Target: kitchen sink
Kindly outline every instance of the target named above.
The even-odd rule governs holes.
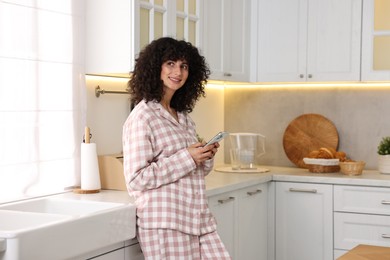
[[[98,249],[131,239],[135,237],[135,205],[125,200],[117,200],[111,196],[110,201],[99,201],[104,194],[98,195],[74,195],[66,196],[56,195],[7,204],[0,206],[0,260],[23,259],[38,259],[43,260],[48,259],[75,259],[79,256]],[[110,191],[108,195],[116,194]]]
[[[47,214],[31,213],[5,210],[0,210],[0,233],[4,233],[6,237],[12,236],[13,231],[22,231],[30,229],[30,228],[39,227],[58,222],[70,218],[70,216],[59,215]]]
[[[70,215],[74,216],[81,215],[89,214],[97,212],[104,210],[111,209],[122,206],[124,204],[116,203],[103,202],[87,201],[82,201],[70,199],[54,198],[43,198],[21,202],[1,207],[0,206],[0,210],[7,210],[28,212],[45,213],[53,214]]]

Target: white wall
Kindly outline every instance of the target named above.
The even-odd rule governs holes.
[[[122,127],[130,111],[129,98],[129,94],[108,94],[100,95],[99,99],[95,95],[95,89],[98,85],[102,89],[114,91],[125,91],[127,82],[127,79],[123,78],[113,78],[103,77],[87,76],[86,84],[87,88],[87,125],[91,128],[92,137],[91,142],[97,143],[97,152],[99,155],[108,154],[118,154],[122,152],[122,143],[121,139],[122,133]]]
[[[285,129],[292,120],[302,114],[311,113],[321,114],[333,122],[338,131],[339,139],[339,150],[345,151],[351,159],[366,161],[366,169],[377,169],[377,147],[382,136],[390,136],[390,104],[388,100],[390,96],[390,82],[383,86],[374,86],[374,84],[366,84],[353,87],[339,86],[310,86],[306,85],[298,86],[260,86],[256,88],[241,87],[225,89],[225,126],[227,131],[234,132],[244,131],[261,133],[266,136],[266,153],[260,160],[261,164],[269,165],[294,166],[286,156],[283,146],[283,137]]]
[[[97,152],[99,155],[112,154],[117,154],[122,152],[122,126],[128,115],[130,110],[129,105],[129,96],[126,94],[108,94],[100,95],[99,99],[95,95],[95,89],[97,85],[106,90],[125,91],[128,79],[91,76],[87,76],[87,124],[91,129],[92,137],[91,142],[97,143]],[[218,132],[224,129],[224,101],[223,88],[211,85],[206,87],[206,98],[201,98],[197,104],[193,112],[190,114],[197,126],[197,131],[200,136],[206,139],[210,138]],[[221,142],[220,152],[215,156],[216,164],[222,164],[224,160],[223,157],[223,142]]]
[[[315,113],[322,114],[333,122],[338,130],[339,138],[339,150],[345,151],[353,160],[366,160],[366,169],[377,169],[377,145],[383,136],[390,136],[390,103],[388,99],[390,95],[390,82],[386,85],[378,87],[371,84],[367,84],[356,87],[330,86],[317,87],[311,86],[288,86],[284,87],[276,86],[229,86],[224,89],[222,85],[209,84],[206,89],[206,98],[202,98],[197,104],[191,115],[197,125],[198,134],[205,139],[209,139],[219,131],[224,130],[231,132],[253,132],[260,133],[266,136],[266,154],[260,159],[260,163],[266,165],[295,166],[286,156],[283,146],[283,135],[286,128],[293,119],[302,114],[309,113]],[[94,92],[97,85],[107,90],[125,90],[127,79],[89,77],[87,81],[88,95],[88,104],[87,121],[93,134],[92,142],[97,142],[98,154],[113,154],[122,152],[121,136],[123,124],[129,112],[128,95],[106,94],[96,98]],[[223,149],[227,140],[222,141],[220,151],[216,157],[216,165],[229,161],[229,153]]]
[[[191,114],[192,119],[194,120],[197,126],[197,131],[199,136],[207,140],[211,138],[219,132],[224,130],[224,91],[223,87],[217,85],[209,84],[206,88],[206,98],[202,98],[197,104],[194,110]],[[224,163],[224,144],[226,140],[220,142],[221,147],[215,157],[215,165],[222,164]]]

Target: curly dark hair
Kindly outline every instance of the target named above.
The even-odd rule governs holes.
[[[182,40],[178,40],[168,37],[163,37],[153,41],[142,50],[136,60],[135,66],[131,78],[128,83],[128,90],[131,95],[131,100],[133,104],[137,104],[142,100],[160,102],[164,94],[163,86],[163,82],[160,77],[162,64],[169,60],[175,61],[180,60],[185,60],[189,66],[188,77],[185,83],[180,89],[176,91],[172,98],[170,106],[179,112],[192,112],[196,102],[201,96],[204,97],[205,95],[204,87],[210,74],[210,71],[204,57],[199,54],[198,49],[188,42]]]

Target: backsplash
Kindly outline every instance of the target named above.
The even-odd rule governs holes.
[[[260,133],[266,136],[266,154],[260,158],[260,164],[264,165],[287,166],[295,166],[286,156],[283,146],[283,137],[285,129],[291,121],[300,115],[310,113],[320,114],[332,121],[338,130],[339,140],[339,150],[345,151],[349,157],[355,160],[366,160],[366,169],[377,169],[377,146],[383,136],[390,136],[390,103],[387,99],[390,95],[390,82],[386,85],[370,84],[362,84],[355,86],[335,86],[330,85],[322,86],[304,85],[300,86],[292,85],[283,86],[277,85],[224,85],[210,83],[206,89],[206,98],[201,98],[191,115],[197,125],[198,134],[206,139],[210,138],[218,132],[224,130],[231,132],[251,132]],[[122,133],[122,126],[130,111],[128,95],[112,94],[105,94],[97,98],[94,93],[95,87],[99,85],[102,89],[120,91],[125,91],[127,79],[96,77],[88,76],[87,81],[87,93],[88,103],[87,122],[91,129],[93,136],[91,141],[97,143],[98,154],[116,154],[122,151],[121,137]],[[221,147],[216,159],[216,164],[230,163],[228,138],[221,142]]]
[[[349,157],[355,160],[366,160],[366,169],[377,169],[377,147],[383,136],[390,136],[390,103],[387,99],[390,95],[390,84],[378,86],[371,84],[363,84],[356,86],[265,86],[251,87],[245,86],[229,87],[225,88],[225,130],[232,132],[257,132],[266,136],[266,154],[260,159],[260,163],[266,165],[289,166],[295,166],[286,156],[283,146],[283,138],[284,132],[289,123],[301,114],[314,113],[323,115],[333,122],[338,131],[339,139],[339,150],[345,151]],[[225,159],[228,154],[225,150]]]

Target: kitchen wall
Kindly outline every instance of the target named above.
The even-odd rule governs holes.
[[[210,83],[206,89],[206,97],[200,100],[191,115],[197,125],[199,135],[207,139],[219,131],[224,130],[231,132],[253,132],[260,133],[266,136],[266,154],[260,158],[260,164],[265,165],[296,166],[286,157],[283,147],[283,135],[286,128],[291,121],[301,114],[312,113],[322,114],[334,123],[338,131],[339,137],[339,150],[343,150],[353,159],[366,161],[366,169],[377,169],[377,145],[383,136],[390,136],[390,103],[387,99],[390,95],[390,84],[362,84],[355,86],[326,85],[322,86],[302,85],[289,85],[285,86],[275,85],[225,85]],[[98,84],[102,89],[123,91],[126,87],[127,79],[123,79],[87,76],[88,102],[87,122],[93,134],[92,141],[97,143],[98,154],[116,154],[122,151],[121,137],[123,124],[129,112],[128,95],[105,94],[96,99],[95,94],[95,88]],[[221,142],[222,146],[216,158],[216,164],[229,163],[229,139]]]
[[[87,124],[91,129],[92,137],[91,142],[97,143],[97,152],[99,155],[118,154],[122,152],[122,127],[130,111],[129,96],[126,94],[102,94],[98,99],[95,95],[95,89],[98,85],[102,89],[112,91],[125,91],[128,79],[122,78],[118,78],[91,76],[87,76],[86,80],[87,90]],[[218,132],[224,129],[224,105],[223,86],[213,85],[209,85],[206,89],[206,97],[200,99],[191,115],[197,126],[198,135],[208,140]],[[216,155],[215,160],[216,164],[221,164],[224,162],[223,143],[221,143],[220,152]]]
[[[390,95],[390,83],[379,86],[372,84],[364,84],[353,87],[341,86],[312,86],[308,85],[296,86],[249,86],[227,87],[225,91],[225,127],[228,132],[258,132],[266,136],[266,154],[260,158],[260,163],[266,165],[295,166],[289,160],[285,154],[283,146],[283,138],[284,132],[289,123],[301,114],[312,113],[321,114],[333,122],[339,133],[339,150],[345,151],[349,157],[355,160],[366,160],[366,169],[377,169],[377,155],[376,150],[379,142],[383,136],[390,136],[390,103],[388,99]]]

